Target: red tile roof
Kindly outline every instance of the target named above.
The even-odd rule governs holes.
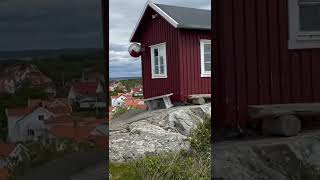
[[[132,88],[132,92],[141,92],[142,90],[142,88],[140,87],[134,87],[136,88]]]
[[[94,127],[101,124],[105,122],[105,119],[97,119],[94,117],[83,117],[67,115],[64,115],[60,116],[52,117],[46,121],[46,124],[52,127],[55,126],[59,125],[60,126],[72,126],[76,125],[79,126]]]
[[[90,133],[93,129],[93,127],[82,127],[64,126],[56,126],[49,129],[49,132],[53,135],[58,138],[63,138],[78,141],[85,141],[89,139]]]
[[[16,145],[14,144],[12,144],[0,143],[0,156],[6,157],[10,155],[11,152],[15,149]]]
[[[60,107],[46,107],[47,110],[55,114],[56,115],[70,114],[72,112],[70,107],[62,106]]]
[[[145,106],[142,102],[144,101],[137,99],[127,99],[126,101],[125,99],[125,104],[129,107],[133,107],[139,109],[146,109],[146,104]]]
[[[74,88],[75,92],[80,94],[87,95],[85,94],[89,95],[93,95],[96,94],[96,90],[97,90],[98,83],[91,83],[87,82],[89,83],[75,82],[77,83],[73,83],[72,86]]]

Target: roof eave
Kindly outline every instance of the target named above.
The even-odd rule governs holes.
[[[134,31],[133,31],[129,40],[131,42],[133,42],[134,38],[135,35],[137,30],[144,15],[148,7],[150,7],[154,10],[165,19],[174,27],[177,28],[179,27],[179,23],[171,17],[155,4],[152,1],[148,0],[141,14],[140,15],[139,19],[137,23],[134,28]]]

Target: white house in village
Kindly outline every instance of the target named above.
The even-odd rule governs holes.
[[[105,108],[106,106],[106,97],[103,86],[101,82],[95,83],[97,82],[92,83],[84,82],[86,83],[81,83],[77,82],[79,83],[73,83],[69,91],[68,98],[72,105],[78,104],[80,108]]]
[[[111,96],[111,105],[114,107],[118,107],[122,106],[127,98],[125,95],[122,95],[118,96]]]
[[[21,144],[16,144],[18,145],[12,144],[10,144],[0,143],[0,169],[3,168],[7,168],[14,164],[19,162],[23,160],[25,157],[29,156],[29,151],[26,147]]]
[[[71,109],[68,104],[65,103],[61,100],[56,100],[49,102],[50,101],[34,100],[29,100],[28,107],[22,108],[6,108],[6,112],[8,123],[8,141],[14,143],[16,142],[33,141],[37,140],[42,137],[46,136],[47,132],[47,128],[45,125],[45,121],[50,118],[56,116],[69,114],[71,113]]]
[[[19,111],[19,110],[14,109],[14,110],[7,109],[6,111],[8,122],[8,141],[13,143],[15,142],[34,141],[46,135],[46,127],[44,121],[56,115],[45,108],[43,107],[36,108],[38,109],[28,111],[24,110]]]

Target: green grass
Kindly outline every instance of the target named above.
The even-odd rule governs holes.
[[[196,154],[189,154],[184,151],[177,153],[165,153],[155,156],[144,157],[144,158],[126,163],[110,163],[110,171],[112,175],[112,180],[120,179],[159,180],[164,180],[168,179],[173,180],[210,180],[210,161],[209,156],[200,156]]]
[[[110,171],[112,175],[112,176],[111,180],[141,180],[142,178],[142,177],[137,170],[134,164],[135,163],[110,163],[109,165]]]

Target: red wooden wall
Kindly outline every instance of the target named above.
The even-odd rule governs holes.
[[[210,39],[210,31],[197,31],[176,29],[163,18],[159,16],[155,19],[151,19],[151,15],[155,13],[151,8],[148,8],[141,22],[142,26],[139,26],[138,33],[134,40],[140,42],[145,49],[142,55],[142,70],[144,93],[144,98],[148,98],[165,94],[174,93],[171,99],[174,102],[186,101],[189,94],[200,93],[202,94],[211,92],[211,78],[200,78],[200,39]],[[149,45],[166,42],[167,68],[168,78],[160,79],[151,79],[151,55]]]
[[[174,93],[172,100],[175,101],[179,99],[180,90],[179,81],[179,69],[178,65],[179,58],[178,53],[178,29],[176,29],[160,16],[154,20],[150,16],[156,12],[149,8],[144,16],[143,25],[143,30],[140,30],[141,36],[141,45],[145,48],[145,52],[142,55],[142,69],[144,98],[148,98],[165,94]],[[166,42],[167,68],[167,74],[168,78],[160,79],[151,79],[151,60],[150,45],[158,44],[158,43]]]
[[[260,104],[270,104],[304,102],[320,102],[320,49],[288,50],[288,9],[287,0],[214,0],[215,19],[215,28],[217,39],[216,49],[212,50],[218,55],[217,62],[213,61],[216,70],[214,75],[215,79],[215,102],[217,117],[216,122],[218,126],[229,127],[236,127],[237,124],[244,125],[248,122],[247,105]]]
[[[190,30],[180,29],[179,40],[179,48],[180,65],[179,63],[180,71],[180,78],[181,96],[181,100],[185,102],[188,98],[188,95],[193,94],[211,94],[211,77],[201,77],[201,66],[200,43],[200,39],[211,39],[211,35],[210,31]]]

